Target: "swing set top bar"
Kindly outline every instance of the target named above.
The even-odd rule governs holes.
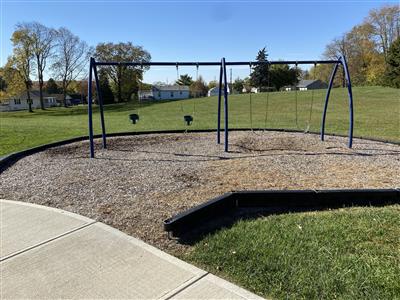
[[[334,79],[340,63],[344,71],[347,84],[349,103],[349,140],[348,147],[352,148],[353,130],[354,123],[353,100],[352,89],[350,76],[345,56],[342,56],[336,60],[318,60],[270,61],[226,62],[224,57],[220,62],[96,62],[94,58],[90,58],[90,62],[88,82],[88,116],[90,148],[90,157],[94,159],[94,137],[93,133],[92,106],[93,99],[92,88],[93,83],[92,79],[94,74],[94,76],[100,109],[101,124],[102,130],[103,148],[106,149],[106,132],[105,127],[103,103],[96,66],[176,66],[177,68],[180,66],[220,66],[218,105],[217,143],[220,143],[221,102],[222,87],[224,91],[224,120],[225,124],[224,128],[225,134],[225,152],[228,152],[228,95],[227,88],[228,86],[226,72],[226,66],[241,65],[253,66],[266,64],[271,65],[277,65],[288,64],[292,65],[309,64],[335,64],[329,83],[325,99],[321,129],[321,140],[324,141],[325,123],[329,97],[333,84]]]
[[[220,66],[222,62],[94,62],[95,66],[117,66],[119,65],[124,66]],[[337,64],[342,62],[339,60],[300,60],[298,61],[294,60],[292,61],[266,61],[262,62],[258,61],[247,61],[249,62],[239,61],[225,62],[225,65],[235,66],[242,65],[253,65],[251,66],[266,64],[272,65],[289,64],[293,65],[310,64]]]

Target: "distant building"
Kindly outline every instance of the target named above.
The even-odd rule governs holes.
[[[145,90],[139,91],[139,100],[173,100],[186,99],[190,97],[190,91],[189,86],[172,85],[168,85],[162,86],[155,85],[149,90]]]
[[[82,94],[72,93],[74,94],[70,94],[67,96],[71,99],[69,99],[70,105],[74,105],[85,104],[86,102],[86,97]]]
[[[295,90],[296,89],[302,91],[320,89],[324,89],[328,87],[328,85],[320,80],[300,80],[296,86],[286,86],[285,89],[287,91]]]
[[[209,90],[207,94],[208,97],[213,96],[218,96],[219,94],[219,87],[214,87],[210,89]],[[229,87],[228,86],[227,91],[229,95],[230,93]],[[222,96],[224,92],[224,91],[222,89],[221,94]]]
[[[244,87],[242,90],[242,93],[254,93],[269,92],[274,91],[276,90],[272,87],[252,87],[248,88]]]
[[[0,104],[0,111],[10,111],[27,110],[29,107],[26,91],[17,96],[11,98],[4,102]],[[50,95],[44,92],[43,93],[43,100],[45,108],[59,106],[56,95]],[[32,103],[32,109],[40,108],[40,98],[39,91],[34,90],[30,92],[30,96]]]
[[[56,98],[57,106],[63,106],[63,94],[51,94],[50,96],[54,97]],[[67,106],[71,106],[72,104],[71,100],[72,98],[71,96],[67,94],[65,99],[66,103]]]

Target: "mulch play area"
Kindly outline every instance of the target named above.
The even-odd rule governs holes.
[[[184,246],[173,240],[168,239],[163,229],[163,221],[173,215],[231,190],[284,189],[394,188],[400,186],[400,146],[381,142],[354,139],[353,149],[346,148],[347,138],[327,136],[325,142],[319,141],[319,136],[311,134],[265,131],[267,132],[231,131],[230,136],[230,153],[224,153],[222,145],[216,145],[215,133],[155,134],[108,138],[108,150],[101,149],[101,140],[96,140],[96,159],[88,159],[88,142],[79,142],[47,150],[21,159],[0,175],[0,198],[25,201],[60,208],[92,218],[105,223],[167,251],[174,253],[184,250]]]

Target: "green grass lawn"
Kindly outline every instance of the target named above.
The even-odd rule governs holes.
[[[251,221],[240,221],[231,228],[223,230],[207,237],[194,246],[193,251],[183,258],[231,280],[263,296],[285,299],[311,298],[372,299],[400,299],[400,206],[383,208],[357,208],[327,212],[292,214],[266,217]],[[87,106],[80,106],[71,108],[54,108],[43,111],[37,109],[34,113],[22,112],[0,113],[0,156],[31,147],[73,137],[87,135]],[[132,131],[186,129],[182,115],[194,114],[194,122],[190,129],[212,129],[216,127],[217,113],[216,97],[160,103],[138,107],[131,104],[107,105],[105,115],[108,133]],[[354,87],[355,111],[355,136],[371,137],[400,142],[400,90],[380,87]],[[281,92],[269,93],[268,117],[265,121],[267,93],[252,94],[253,127],[283,128],[304,130],[308,125],[312,91],[298,92],[298,123],[296,124],[295,92]],[[347,90],[339,88],[333,90],[327,118],[327,133],[348,134],[348,113]],[[230,95],[229,110],[230,128],[250,128],[249,95]],[[310,131],[319,131],[325,91],[319,90],[314,92],[314,102],[310,127]],[[128,114],[139,111],[140,120],[136,126],[129,123]],[[94,107],[95,133],[100,133],[98,108]]]
[[[87,135],[87,106],[82,106],[70,108],[54,108],[43,111],[36,109],[34,113],[20,112],[0,113],[0,156],[13,152],[35,146],[77,136]],[[180,129],[186,128],[182,115],[194,113],[194,124],[189,128],[198,129],[205,129],[216,128],[217,112],[217,102],[215,97],[160,103],[137,107],[132,104],[125,104],[107,105],[105,113],[107,132]],[[354,88],[355,110],[355,136],[375,137],[399,141],[399,119],[400,93],[398,89],[375,87]],[[253,127],[285,128],[304,130],[308,124],[312,91],[298,92],[298,124],[296,125],[296,110],[294,98],[295,92],[281,92],[269,93],[268,118],[265,124],[266,100],[266,93],[252,94]],[[347,90],[340,88],[333,90],[327,120],[327,132],[341,134],[346,134],[348,129],[348,113]],[[229,108],[230,128],[240,128],[250,127],[250,115],[249,94],[230,96]],[[317,90],[314,95],[314,102],[310,130],[317,131],[319,130],[325,90]],[[128,114],[139,109],[140,121],[136,126],[129,123]],[[95,133],[100,133],[98,108],[95,107],[94,123],[95,127]]]
[[[214,273],[222,276],[262,296],[278,299],[400,299],[400,205],[381,208],[352,208],[321,212],[274,215],[249,221],[240,221],[231,228],[222,230],[205,238],[196,245],[191,253],[183,258]]]

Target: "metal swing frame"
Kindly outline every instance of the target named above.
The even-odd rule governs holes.
[[[218,111],[217,130],[217,144],[221,144],[222,87],[223,88],[224,106],[224,151],[229,152],[229,130],[228,107],[228,87],[226,66],[246,66],[250,65],[255,66],[265,64],[271,65],[288,64],[300,65],[303,64],[335,64],[330,79],[328,88],[326,93],[325,102],[322,118],[321,131],[321,140],[324,141],[326,117],[330,93],[333,86],[333,82],[339,65],[342,65],[344,70],[347,84],[349,105],[349,134],[348,147],[352,148],[354,118],[353,105],[353,99],[351,82],[347,62],[344,55],[335,60],[314,60],[292,61],[237,61],[227,62],[223,57],[220,62],[98,62],[92,57],[90,57],[88,83],[88,123],[89,135],[90,157],[95,158],[93,124],[93,111],[92,107],[93,103],[93,74],[94,76],[94,82],[97,93],[100,113],[100,119],[102,134],[102,145],[103,149],[107,149],[106,133],[104,113],[104,107],[97,70],[98,66],[184,66],[220,66],[218,103],[217,107]]]

